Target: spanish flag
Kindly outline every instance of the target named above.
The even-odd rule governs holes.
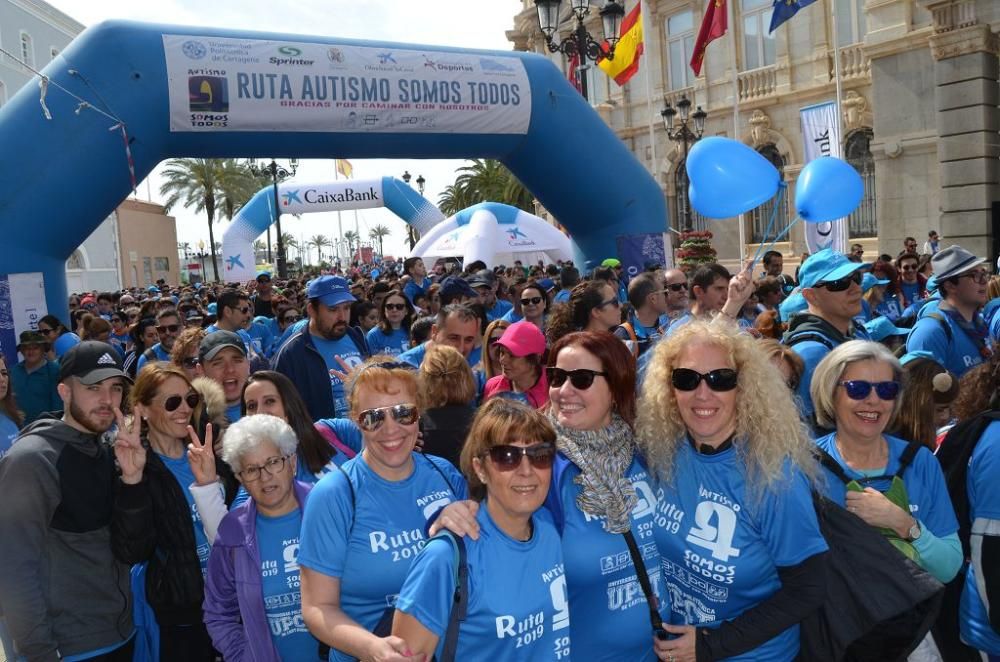
[[[694,47],[694,51],[690,65],[696,75],[700,75],[703,62],[708,44],[726,33],[728,26],[726,0],[709,0]]]
[[[641,1],[635,7],[623,20],[620,30],[620,37],[615,47],[613,59],[602,58],[597,62],[597,66],[622,87],[638,70],[641,56],[643,52],[643,31],[641,15]],[[606,41],[604,47],[605,51],[610,50]]]
[[[345,177],[345,178],[350,179],[353,173],[353,167],[351,163],[347,160],[343,159],[336,159],[336,168],[337,172]]]

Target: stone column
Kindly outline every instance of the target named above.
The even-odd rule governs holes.
[[[993,248],[992,205],[1000,199],[998,131],[1000,127],[997,38],[988,25],[978,22],[973,0],[951,0],[927,3],[934,16],[934,33],[929,39],[934,62],[936,123],[939,139],[941,233],[947,243],[957,243],[978,255],[996,259]]]

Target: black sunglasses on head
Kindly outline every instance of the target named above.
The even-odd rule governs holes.
[[[738,382],[738,371],[727,368],[713,370],[706,373],[700,373],[694,370],[686,368],[676,368],[672,370],[671,379],[674,388],[681,391],[695,391],[703,379],[710,389],[717,392],[723,392],[735,389]]]
[[[850,275],[837,280],[817,283],[814,287],[819,288],[824,288],[831,292],[840,292],[848,290],[852,284],[861,285],[863,277],[860,271],[856,271]]]
[[[595,377],[600,376],[608,377],[606,372],[587,369],[576,369],[568,371],[557,367],[546,367],[546,375],[549,386],[555,388],[559,388],[563,386],[568,379],[573,387],[579,390],[586,390],[590,388],[594,381]]]

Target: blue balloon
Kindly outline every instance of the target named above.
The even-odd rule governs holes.
[[[689,198],[693,208],[703,215],[712,218],[726,218],[736,216],[757,207],[773,197],[777,191],[782,177],[775,166],[755,150],[735,140],[714,136],[701,139],[695,143],[687,158],[687,173],[689,180]]]
[[[842,160],[834,157],[819,157],[809,162],[802,170],[797,180],[795,198],[796,212],[805,222],[814,223],[828,222],[848,216],[858,207],[862,199],[864,190],[862,179],[854,167]]]

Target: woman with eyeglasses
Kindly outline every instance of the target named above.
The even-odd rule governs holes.
[[[226,660],[251,660],[267,662],[320,660],[318,643],[305,626],[302,616],[299,571],[297,560],[303,511],[311,486],[295,480],[298,459],[296,434],[288,424],[275,416],[260,414],[246,417],[229,427],[224,437],[222,457],[232,468],[250,498],[227,514],[222,520],[208,561],[204,603],[205,623],[213,644]]]
[[[476,518],[481,530],[478,539],[464,542],[467,576],[458,577],[460,563],[456,561],[456,542],[444,536],[430,540],[410,568],[396,604],[392,633],[405,641],[414,657],[462,660],[570,660],[570,619],[561,541],[549,515],[539,512],[548,493],[555,454],[555,433],[543,414],[522,404],[494,399],[483,406],[476,416],[460,460],[472,497],[481,504]],[[464,617],[458,624],[450,657],[445,654],[449,625],[460,581],[467,597]],[[585,650],[581,658],[591,659]]]
[[[588,280],[580,283],[572,289],[568,302],[554,307],[549,319],[546,333],[549,346],[553,346],[562,337],[575,331],[608,332],[621,323],[621,304],[618,299],[617,289],[605,280]]]
[[[781,373],[753,337],[741,331],[737,325],[720,318],[710,322],[694,318],[654,349],[639,407],[639,440],[656,478],[657,510],[654,537],[662,556],[671,624],[663,626],[672,637],[654,642],[659,660],[691,662],[697,660],[795,660],[799,652],[799,622],[820,608],[825,594],[827,544],[819,529],[810,490],[819,471],[812,453],[813,445]]]
[[[499,346],[497,343],[511,323],[502,319],[496,319],[488,324],[485,328],[483,339],[483,345],[486,349],[482,356],[483,371],[487,380],[499,374],[500,374],[499,353]]]
[[[241,399],[243,416],[266,414],[280,418],[291,426],[298,440],[295,479],[301,482],[313,484],[360,452],[362,444],[361,434],[356,424],[348,419],[323,419],[314,423],[310,418],[304,401],[292,382],[284,374],[265,370],[251,374],[244,386]]]
[[[544,332],[546,321],[546,315],[548,308],[548,300],[544,288],[532,279],[521,289],[519,297],[520,307],[522,319],[535,325],[540,331]]]
[[[517,400],[536,408],[543,408],[548,402],[548,386],[543,369],[546,349],[545,337],[537,326],[527,318],[507,327],[497,342],[501,374],[495,376],[487,381],[483,390],[484,401],[496,396]]]
[[[417,378],[414,370],[385,356],[376,356],[353,370],[350,376],[349,402],[351,415],[361,429],[364,442],[362,453],[319,482],[312,493],[304,513],[299,560],[301,573],[303,615],[312,634],[333,649],[330,660],[345,661],[354,659],[403,660],[409,656],[407,642],[390,634],[395,598],[403,584],[410,564],[425,543],[424,527],[428,517],[453,500],[467,498],[466,482],[447,460],[414,452],[418,433]]]
[[[50,343],[51,349],[57,359],[61,357],[64,353],[81,341],[80,337],[75,333],[71,332],[58,318],[50,314],[43,317],[38,321],[37,330]]]
[[[116,496],[116,509],[122,513],[123,538],[128,541],[125,563],[147,562],[145,592],[160,629],[160,660],[203,660],[213,662],[216,655],[203,620],[204,576],[211,546],[219,524],[236,496],[238,487],[229,467],[213,455],[213,435],[217,432],[209,422],[200,433],[204,405],[201,396],[181,369],[166,363],[153,362],[140,373],[129,395],[134,417],[130,428],[119,415],[117,443],[131,449],[133,461],[122,465],[122,485]]]
[[[412,305],[400,290],[391,290],[382,300],[379,306],[380,323],[368,331],[366,336],[369,348],[372,354],[383,354],[391,356],[397,356],[409,348],[409,329],[413,318],[414,310]]]
[[[131,348],[131,338],[128,332],[128,318],[125,312],[121,310],[116,310],[111,313],[110,319],[111,327],[111,332],[109,338],[109,344],[116,348],[123,358]]]
[[[548,419],[555,430],[557,452],[551,485],[545,504],[561,535],[570,621],[570,640],[578,658],[601,661],[655,659],[652,638],[666,610],[666,595],[659,554],[653,536],[656,499],[646,466],[639,452],[632,427],[636,414],[635,385],[635,361],[626,345],[609,333],[578,332],[562,337],[551,350],[546,370],[549,387]],[[459,535],[478,536],[481,528],[476,520],[476,507],[465,502],[446,507],[430,530],[444,527]],[[663,611],[650,604],[644,582]],[[636,557],[629,549],[634,542]]]
[[[886,347],[870,341],[850,341],[834,349],[817,366],[810,386],[819,426],[836,431],[817,439],[827,479],[822,489],[826,496],[883,533],[896,548],[944,584],[957,574],[963,560],[962,548],[957,535],[958,525],[940,466],[929,450],[917,441],[908,441],[884,433],[898,410],[902,373],[900,363]]]

